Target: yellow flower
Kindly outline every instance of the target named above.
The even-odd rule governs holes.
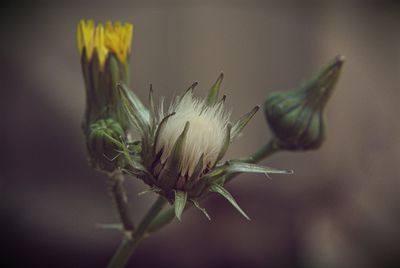
[[[123,64],[127,64],[130,52],[133,33],[133,25],[127,22],[123,25],[119,22],[115,22],[114,26],[109,20],[105,25],[99,24],[96,26],[93,20],[81,20],[78,25],[77,32],[77,39],[78,49],[81,55],[84,53],[88,61],[92,59],[96,52],[100,65],[100,67],[103,68],[108,55],[111,53],[115,54],[119,61]]]

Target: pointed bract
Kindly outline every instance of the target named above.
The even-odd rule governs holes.
[[[196,200],[192,199],[191,200],[195,207],[203,213],[207,218],[207,219],[211,221],[211,219],[205,208],[202,208],[198,202]]]
[[[218,193],[228,200],[231,204],[233,206],[248,220],[250,220],[250,219],[244,211],[242,210],[233,197],[225,188],[218,184],[214,184],[210,187],[210,191]]]
[[[148,131],[150,124],[150,115],[148,110],[143,104],[140,100],[126,85],[122,83],[118,83],[117,87],[121,95],[124,106],[132,122],[137,128],[141,130],[142,133],[146,133]]]
[[[230,123],[229,123],[226,128],[226,133],[225,135],[223,147],[221,149],[218,155],[217,161],[220,161],[226,153],[228,149],[230,142],[231,128],[232,128]]]
[[[159,177],[159,183],[162,189],[168,192],[168,191],[172,190],[176,183],[180,173],[179,166],[182,156],[182,152],[186,137],[190,126],[190,122],[187,122],[183,131],[176,141],[174,147],[170,156],[167,160],[163,169]]]
[[[231,137],[230,135],[231,142],[235,140],[240,134],[243,129],[251,119],[254,115],[259,109],[260,108],[259,106],[255,106],[251,111],[240,118],[233,126],[231,132]]]
[[[261,166],[256,164],[252,164],[243,162],[233,161],[228,161],[228,165],[226,165],[225,173],[230,174],[243,172],[250,173],[277,174],[292,174],[294,170],[287,170],[271,168],[272,167]]]
[[[186,205],[187,199],[187,193],[182,191],[175,191],[175,198],[174,202],[175,214],[179,221],[181,220],[181,216],[183,212]]]
[[[154,101],[153,90],[152,84],[150,84],[149,97],[149,102],[150,110],[149,108],[150,122],[150,126],[151,132],[154,132],[156,127],[156,114]]]
[[[224,76],[224,75],[225,74],[221,73],[209,91],[207,98],[207,104],[211,106],[212,105],[213,105],[217,102],[218,96],[220,89],[220,87],[222,83]]]

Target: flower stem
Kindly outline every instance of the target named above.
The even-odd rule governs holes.
[[[148,229],[150,224],[156,217],[162,209],[167,202],[165,198],[160,195],[155,202],[151,207],[140,223],[136,230],[132,234],[126,233],[120,245],[110,262],[107,268],[120,268],[124,267],[135,250],[141,240],[142,240]]]
[[[267,143],[252,154],[245,158],[241,159],[242,162],[252,163],[256,163],[266,158],[272,154],[280,150],[282,150],[281,149],[275,138],[271,138],[268,143]]]
[[[127,199],[123,186],[124,177],[121,171],[117,170],[111,174],[112,190],[113,195],[118,211],[123,227],[125,231],[130,232],[134,230],[134,226],[132,218],[130,217],[129,210],[127,203]]]
[[[258,150],[252,154],[245,158],[241,159],[239,161],[250,163],[256,163],[260,161],[274,153],[279,151],[281,149],[273,137],[271,140]],[[173,220],[175,216],[174,208],[172,207],[167,210],[156,217],[149,227],[147,231],[148,233],[152,233],[162,228]],[[236,173],[227,176],[225,183],[229,182],[241,173]],[[185,211],[193,205],[188,203],[185,208]]]

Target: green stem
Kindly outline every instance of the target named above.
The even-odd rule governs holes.
[[[239,159],[243,162],[252,163],[256,163],[260,161],[274,153],[280,150],[281,150],[275,138],[271,138],[270,141],[258,149],[257,151],[245,158]]]
[[[271,140],[258,150],[254,153],[247,157],[239,160],[244,162],[251,163],[256,163],[276,152],[277,152],[281,149],[273,137]],[[151,224],[148,229],[148,233],[152,233],[162,228],[173,220],[175,216],[174,208],[173,207],[158,215]],[[227,176],[225,183],[226,183],[232,180],[241,173],[234,173],[236,174],[231,174]],[[185,208],[185,211],[193,205],[187,204]]]
[[[120,268],[124,267],[135,250],[139,243],[143,238],[147,231],[151,222],[153,222],[156,217],[160,212],[164,206],[167,202],[165,198],[161,196],[159,196],[140,223],[139,225],[132,235],[130,233],[126,233],[119,247],[110,262],[107,268]]]
[[[125,231],[132,231],[134,230],[134,226],[132,218],[130,217],[128,203],[127,205],[127,200],[125,192],[123,186],[124,177],[122,173],[118,170],[114,172],[113,172],[111,176],[112,186],[112,191],[119,215]]]

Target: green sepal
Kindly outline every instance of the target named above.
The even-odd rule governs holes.
[[[199,203],[194,199],[190,199],[190,200],[198,210],[200,210],[207,218],[207,219],[211,221],[211,219],[205,208],[201,207]]]
[[[233,126],[231,131],[230,140],[231,142],[237,138],[240,134],[243,129],[251,119],[254,115],[259,109],[260,108],[259,106],[255,106],[252,110],[240,118]]]
[[[175,193],[174,208],[175,212],[175,216],[177,217],[180,222],[181,220],[181,216],[183,212],[187,202],[187,193],[182,191],[174,191]]]
[[[93,50],[92,59],[90,62],[89,72],[90,82],[92,87],[93,99],[88,101],[94,106],[96,106],[93,114],[94,118],[98,118],[106,116],[105,112],[108,106],[107,104],[108,94],[108,88],[106,84],[105,86],[104,79],[104,73],[101,71],[100,64],[97,53],[97,50]]]
[[[170,156],[169,156],[163,169],[159,176],[158,183],[161,189],[162,188],[165,192],[169,192],[174,187],[179,176],[179,164],[181,160],[183,150],[187,134],[189,129],[190,123],[186,122],[184,129],[180,135],[175,143]]]
[[[225,163],[221,165],[216,167],[202,177],[201,177],[200,181],[206,181],[211,184],[212,183],[219,179],[222,176],[226,174],[226,170],[228,163],[229,162],[225,162]]]
[[[149,164],[149,160],[152,159],[153,147],[152,148],[153,141],[152,130],[152,126],[150,120],[154,116],[151,116],[149,110],[146,108],[133,91],[129,90],[129,89],[126,85],[122,83],[118,83],[117,87],[119,90],[122,101],[124,107],[129,120],[136,128],[140,134],[142,138],[142,156],[143,162],[147,167]]]
[[[153,150],[153,155],[155,155],[159,152],[156,152],[157,146],[159,142],[159,136],[162,131],[164,128],[168,120],[171,116],[175,115],[175,112],[169,114],[163,118],[159,124],[155,133],[154,143]]]
[[[277,169],[269,167],[237,161],[231,160],[233,161],[228,161],[218,166],[205,175],[206,176],[201,177],[201,180],[207,180],[209,184],[217,183],[221,184],[219,180],[224,176],[230,174],[246,172],[247,173],[260,173],[265,174],[268,178],[267,174],[292,174],[294,171],[290,170]]]
[[[220,89],[220,87],[224,77],[224,75],[225,74],[221,73],[209,91],[207,98],[207,104],[210,106],[214,105],[217,101],[218,96]]]
[[[156,128],[156,113],[154,99],[153,93],[153,89],[152,84],[150,84],[149,95],[149,104],[150,108],[149,112],[150,118],[150,129],[151,133],[155,133],[154,132]]]
[[[109,53],[105,63],[104,70],[102,75],[104,82],[103,82],[106,87],[106,100],[109,108],[108,114],[114,116],[120,123],[126,130],[129,126],[129,120],[123,104],[121,100],[117,85],[120,81],[127,82],[125,77],[124,68],[121,63],[117,58],[117,56],[113,53]]]
[[[91,78],[90,71],[91,63],[87,61],[86,52],[86,48],[84,47],[82,52],[83,52],[81,56],[81,63],[83,76],[85,85],[86,101],[84,117],[82,124],[82,127],[85,132],[88,130],[89,126],[90,123],[97,118],[98,118],[97,109],[98,106],[96,97],[95,92],[96,92],[92,85],[93,83]]]
[[[247,220],[251,220],[250,219],[243,210],[242,210],[233,197],[224,187],[218,184],[212,184],[210,187],[210,191],[213,192],[219,193],[221,195],[230,202],[232,206],[234,206]]]
[[[239,173],[244,172],[249,173],[253,173],[274,174],[293,174],[293,170],[291,170],[277,169],[265,166],[261,166],[256,164],[252,164],[243,162],[235,161],[229,161],[225,167],[225,172],[228,174]]]
[[[122,83],[117,83],[117,87],[119,90],[121,96],[122,102],[129,119],[134,126],[138,129],[142,136],[147,136],[149,130],[150,124],[150,115],[148,110],[143,104],[140,100],[126,85]]]

